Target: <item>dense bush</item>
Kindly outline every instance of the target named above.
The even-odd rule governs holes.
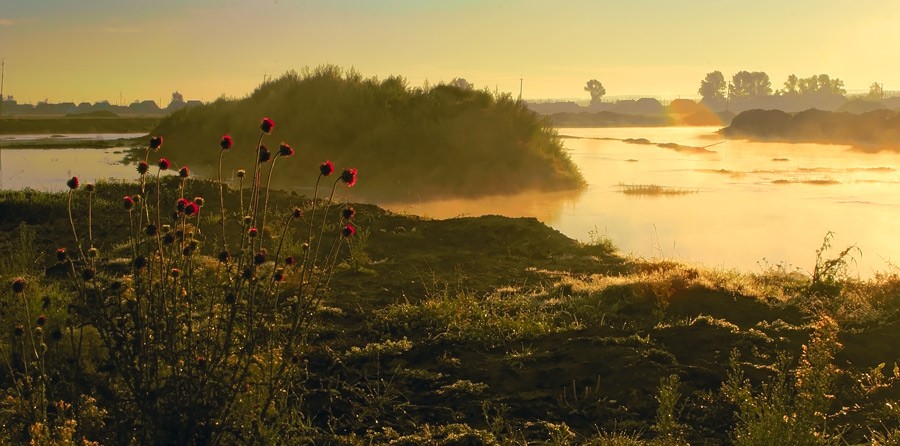
[[[363,79],[356,71],[344,73],[333,65],[302,73],[291,73],[262,85],[248,97],[239,100],[221,99],[207,105],[183,109],[164,119],[152,133],[166,135],[167,146],[174,151],[166,154],[174,163],[190,165],[195,168],[214,167],[218,153],[216,145],[205,143],[231,131],[236,147],[246,149],[224,160],[226,172],[252,162],[254,135],[251,131],[232,131],[241,127],[237,124],[266,115],[277,121],[279,138],[295,147],[299,156],[285,162],[285,169],[298,172],[309,171],[325,156],[337,164],[365,166],[366,190],[353,191],[353,198],[375,198],[393,200],[414,200],[442,197],[478,196],[513,193],[531,189],[556,190],[580,188],[584,182],[577,168],[567,155],[550,123],[507,95],[443,85],[411,89],[401,77]],[[303,187],[288,177],[273,180],[273,186],[293,190]]]

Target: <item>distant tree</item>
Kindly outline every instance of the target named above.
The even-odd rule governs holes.
[[[601,103],[601,97],[607,93],[601,82],[595,79],[590,79],[587,83],[584,90],[590,93],[591,97],[591,104]]]
[[[732,99],[742,99],[753,98],[772,94],[771,82],[768,75],[764,72],[755,72],[741,71],[733,75],[731,85],[729,85],[729,97]]]
[[[704,80],[702,80],[698,92],[702,97],[702,101],[716,101],[720,102],[724,101],[727,87],[724,76],[721,71],[714,71],[707,74]]]
[[[174,104],[183,104],[184,100],[183,96],[180,92],[176,91],[172,93],[172,97],[169,105]]]
[[[882,100],[884,96],[883,84],[879,84],[878,82],[875,82],[870,85],[869,89],[868,98],[872,100]]]
[[[843,81],[837,78],[831,79],[829,75],[825,74],[813,75],[808,78],[799,79],[798,84],[798,89],[800,94],[842,95],[846,94]]]
[[[784,87],[781,91],[782,94],[789,95],[793,95],[798,94],[797,87],[798,89],[798,78],[795,74],[791,74],[784,83]]]
[[[468,82],[465,78],[460,78],[458,77],[453,79],[449,84],[458,87],[462,89],[466,89],[470,90],[474,88],[474,85]]]

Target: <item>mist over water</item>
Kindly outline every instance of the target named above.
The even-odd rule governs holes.
[[[863,255],[856,258],[857,272],[864,278],[889,268],[889,261],[900,258],[900,240],[893,236],[900,221],[900,153],[862,153],[840,145],[765,143],[722,139],[713,127],[672,127],[664,128],[564,128],[559,131],[570,154],[590,184],[581,193],[525,194],[516,196],[410,204],[384,204],[390,209],[440,218],[494,214],[535,217],[571,237],[588,242],[593,232],[610,238],[623,252],[645,257],[663,257],[746,271],[758,271],[761,264],[785,263],[809,272],[815,264],[815,252],[829,231],[834,232],[834,255],[846,246],[857,244]],[[623,193],[627,188],[643,185],[659,185],[666,190],[688,193],[644,195]],[[706,151],[674,150],[673,144],[692,147],[707,147]],[[650,144],[624,141],[645,138]]]
[[[437,218],[495,214],[516,217],[533,217],[578,240],[590,241],[593,236],[609,237],[622,252],[650,258],[662,257],[751,272],[763,265],[785,263],[809,272],[815,263],[815,251],[829,231],[834,232],[834,253],[854,243],[863,253],[856,258],[857,272],[864,278],[889,268],[889,262],[900,260],[900,238],[893,236],[900,222],[900,154],[891,152],[865,153],[840,145],[769,143],[721,139],[715,127],[668,127],[660,128],[561,128],[565,147],[589,183],[585,190],[409,203],[376,203],[391,210]],[[138,176],[133,165],[122,164],[124,147],[104,149],[0,149],[0,186],[5,189],[32,188],[41,191],[62,191],[69,176],[78,175],[84,183],[106,178],[135,180]]]

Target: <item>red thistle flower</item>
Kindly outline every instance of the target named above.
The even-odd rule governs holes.
[[[279,155],[283,157],[291,156],[294,152],[292,148],[287,144],[283,142],[280,144],[279,151]]]
[[[146,174],[149,168],[149,167],[147,163],[148,162],[142,161],[138,164],[137,169],[137,171],[142,175]]]
[[[158,166],[160,170],[167,170],[170,166],[170,164],[168,160],[164,158],[161,158],[158,163]]]
[[[347,184],[348,187],[352,187],[355,183],[357,179],[356,175],[358,171],[355,169],[344,169],[341,174],[340,180]]]
[[[282,282],[284,279],[283,269],[279,268],[273,275],[273,280],[277,282]]]
[[[79,181],[77,177],[73,176],[66,182],[67,186],[72,190],[76,190],[79,186]]]
[[[176,203],[176,208],[178,212],[184,212],[184,211],[186,207],[189,202],[187,200],[183,198],[179,198]]]
[[[198,366],[203,367],[205,366],[207,361],[205,357],[201,356],[198,356],[197,358],[197,362]]]
[[[172,268],[170,272],[171,277],[176,278],[177,278],[180,276],[181,272],[178,268]]]
[[[85,185],[85,189],[90,193],[92,193],[95,191],[95,187],[94,183],[88,183]]]
[[[151,150],[156,150],[160,148],[163,142],[163,138],[161,136],[151,137],[149,146]]]
[[[183,178],[183,179],[188,177],[190,173],[188,168],[185,166],[183,166],[178,172],[180,177]]]
[[[330,175],[334,172],[334,168],[333,165],[330,161],[326,161],[319,165],[321,177],[322,176],[326,176],[326,177]]]
[[[200,207],[204,206],[205,202],[205,200],[201,197],[196,197],[193,199],[193,203]]]
[[[218,260],[222,263],[228,263],[231,257],[229,252],[227,251],[221,251],[218,256]]]
[[[289,265],[293,265],[295,262],[295,260],[293,256],[289,256],[285,258],[285,264]]]
[[[227,134],[222,137],[222,138],[220,142],[220,147],[221,145],[222,150],[227,150],[231,148],[232,146],[232,141],[231,136]]]
[[[300,218],[302,215],[302,211],[299,207],[295,207],[292,212],[293,219],[294,218]]]
[[[155,236],[157,233],[157,229],[156,225],[152,224],[148,224],[145,228],[145,234],[148,236]]]
[[[263,164],[271,159],[271,154],[269,150],[265,145],[261,145],[259,149],[259,164]]]
[[[139,255],[134,259],[133,264],[136,269],[141,269],[147,266],[147,259],[144,255]]]
[[[24,279],[20,277],[14,279],[11,284],[14,293],[21,293],[24,291],[26,283]]]
[[[260,128],[263,132],[267,134],[271,132],[274,127],[274,123],[271,119],[267,118],[264,118],[261,123]]]
[[[44,315],[42,314],[37,318],[36,323],[39,326],[44,326],[46,323],[47,317]]]
[[[343,229],[342,227],[341,233],[343,237],[348,238],[354,235],[355,231],[354,227],[348,224]]]
[[[342,210],[342,215],[343,219],[348,220],[348,221],[354,217],[356,213],[355,209],[353,207],[349,206]]]
[[[59,248],[56,252],[57,259],[60,263],[61,262],[65,261],[67,257],[67,253],[65,248]]]
[[[22,324],[18,324],[15,328],[14,331],[14,335],[17,337],[19,337],[23,335],[25,330],[24,331],[24,327]]]
[[[186,205],[185,206],[184,211],[185,215],[190,216],[195,214],[199,211],[199,207],[194,203],[191,202]]]
[[[248,232],[249,237],[252,238],[256,237],[258,232],[258,231],[255,227],[251,227]]]
[[[123,200],[123,205],[124,209],[129,211],[133,209],[134,205],[134,200],[129,196],[125,196]]]

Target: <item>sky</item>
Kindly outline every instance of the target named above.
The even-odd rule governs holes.
[[[584,87],[589,78],[601,81],[610,97],[647,96],[666,98],[694,97],[705,74],[719,69],[728,78],[739,70],[767,72],[775,89],[792,73],[802,77],[823,73],[844,80],[846,89],[866,91],[873,82],[883,83],[886,91],[900,90],[900,3],[896,0],[559,0],[320,0],[2,0],[0,7],[0,59],[5,60],[4,95],[12,95],[19,103],[103,101],[125,105],[138,100],[153,100],[165,107],[175,90],[188,99],[211,101],[219,97],[240,98],[250,94],[266,77],[328,64],[356,70],[365,77],[403,76],[413,87],[464,78],[476,87],[518,94],[521,84],[525,99],[570,98],[588,100]]]

